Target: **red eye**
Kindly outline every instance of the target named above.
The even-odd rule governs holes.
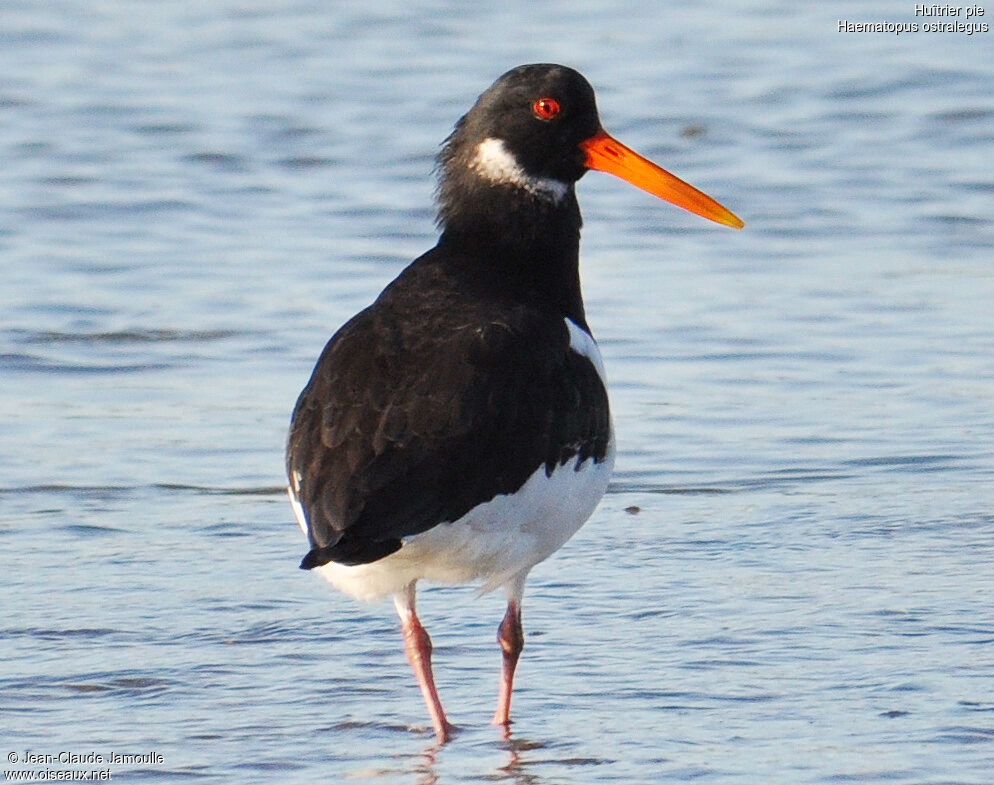
[[[560,113],[561,109],[560,104],[553,98],[546,97],[536,100],[532,107],[533,114],[538,118],[544,120],[550,120],[556,117]]]

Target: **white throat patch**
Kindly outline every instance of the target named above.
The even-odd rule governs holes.
[[[479,143],[469,165],[472,170],[491,182],[510,184],[522,188],[534,196],[559,203],[569,191],[569,185],[555,179],[532,177],[526,173],[501,139],[489,137]]]

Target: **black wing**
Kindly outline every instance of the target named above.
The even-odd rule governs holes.
[[[328,343],[295,407],[287,450],[287,468],[307,519],[311,549],[300,566],[309,569],[331,561],[353,565],[375,561],[401,548],[401,538],[459,518],[475,506],[501,494],[513,493],[544,463],[547,473],[574,456],[602,460],[607,450],[610,426],[606,391],[591,361],[571,350],[565,320],[530,306],[459,301],[453,294],[419,287],[417,296],[385,295],[346,324]],[[432,297],[452,298],[443,308]]]

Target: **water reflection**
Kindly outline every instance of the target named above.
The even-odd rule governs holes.
[[[439,777],[436,771],[436,755],[441,746],[436,742],[427,748],[422,752],[418,761],[414,766],[415,780],[416,785],[435,785],[438,781]]]
[[[502,752],[506,762],[493,768],[490,772],[477,774],[475,778],[487,782],[505,782],[517,785],[538,785],[543,782],[543,778],[532,770],[537,761],[529,759],[523,755],[529,751],[543,749],[549,746],[544,742],[514,737],[508,728],[497,728],[493,729],[498,735],[498,741],[492,744],[486,744],[488,748],[495,747]],[[422,751],[412,762],[411,772],[414,776],[414,785],[436,785],[440,778],[438,771],[440,753],[444,753],[446,746],[433,742]]]
[[[504,745],[509,757],[508,763],[496,769],[498,781],[508,781],[520,785],[535,785],[543,780],[528,768],[533,762],[523,759],[521,753],[531,750],[545,748],[545,743],[513,738],[509,728],[504,727],[501,734],[504,741]]]

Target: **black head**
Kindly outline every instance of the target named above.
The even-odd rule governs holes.
[[[600,127],[593,88],[580,73],[565,66],[546,64],[520,66],[506,73],[481,95],[474,106],[459,122],[447,143],[444,157],[476,154],[478,145],[488,139],[499,140],[525,173],[532,178],[555,180],[567,184],[574,182],[585,173],[584,154],[578,144],[594,135]]]
[[[571,187],[586,171],[585,154],[579,145],[597,132],[600,126],[593,89],[584,77],[575,70],[560,65],[537,64],[521,66],[506,73],[481,95],[470,111],[460,119],[440,154],[441,179],[440,194],[443,207],[451,189],[459,180],[463,190],[479,186],[513,187],[543,201],[561,201]]]
[[[478,231],[495,213],[516,218],[515,227],[532,217],[547,225],[550,210],[565,216],[578,232],[579,212],[575,205],[574,184],[589,168],[611,173],[651,193],[705,217],[739,229],[743,222],[709,197],[621,144],[601,129],[593,88],[581,74],[568,67],[551,64],[522,65],[504,74],[480,96],[469,112],[460,119],[440,153],[439,222],[446,228],[475,221]]]

